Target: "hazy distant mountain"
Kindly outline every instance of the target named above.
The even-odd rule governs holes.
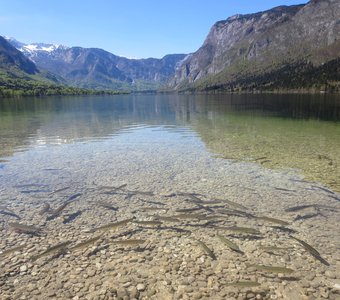
[[[118,56],[101,49],[95,48],[69,47],[58,45],[40,43],[26,44],[19,42],[12,38],[8,38],[9,42],[33,61],[34,61],[39,68],[47,70],[64,78],[66,82],[72,85],[81,87],[101,89],[135,89],[139,90],[148,89],[156,89],[166,82],[168,79],[174,75],[177,63],[183,59],[186,55],[180,54],[168,55],[161,59],[150,58],[146,59],[130,59]]]
[[[245,15],[236,15],[225,20],[217,22],[211,29],[202,47],[182,61],[171,83],[171,87],[181,90],[210,90],[217,89],[233,91],[243,89],[266,89],[323,87],[340,88],[340,0],[313,0],[304,5],[286,6],[280,6],[267,11]]]

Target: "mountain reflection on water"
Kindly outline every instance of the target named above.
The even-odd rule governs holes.
[[[196,136],[204,142],[208,151],[217,156],[223,158],[254,162],[270,168],[295,168],[302,171],[308,180],[319,181],[340,192],[340,167],[340,104],[339,97],[335,95],[248,95],[125,95],[97,97],[63,97],[4,99],[0,100],[0,157],[9,157],[19,151],[26,151],[33,147],[49,144],[59,145],[78,142],[88,142],[106,140],[116,135],[122,135],[135,129],[155,127],[164,134],[170,131],[178,131],[185,135]]]

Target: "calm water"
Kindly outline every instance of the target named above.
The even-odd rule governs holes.
[[[182,153],[192,157],[206,155],[232,160],[253,162],[266,168],[283,169],[293,169],[310,181],[315,181],[335,190],[340,191],[340,96],[314,95],[199,95],[193,96],[165,95],[125,95],[110,97],[60,97],[0,100],[0,172],[1,186],[12,185],[34,181],[44,181],[48,171],[59,170],[58,179],[77,171],[77,179],[98,169],[102,164],[106,166],[110,157],[124,153],[124,158],[139,168],[149,168],[156,160],[160,169],[176,164],[176,159]],[[166,160],[162,160],[162,155],[169,155]],[[136,154],[143,155],[143,160]]]
[[[340,284],[340,233],[338,228],[340,221],[339,167],[340,163],[340,102],[337,96],[236,95],[232,96],[125,95],[110,97],[61,97],[38,99],[0,100],[0,299],[204,299],[253,299],[258,294],[261,299],[338,299]],[[263,265],[284,267],[289,274],[274,274],[258,270]],[[220,233],[238,245],[243,252],[232,251],[215,234]],[[313,255],[292,235],[316,248],[321,256]],[[256,287],[238,288],[232,285],[254,280]],[[142,282],[139,296],[135,293]],[[198,241],[212,251],[212,255]]]

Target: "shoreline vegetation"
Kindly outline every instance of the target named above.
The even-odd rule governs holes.
[[[55,96],[62,95],[60,96],[93,95],[106,95],[129,94],[131,91],[109,90],[103,90],[87,89],[49,83],[42,81],[29,78],[12,78],[5,76],[0,76],[0,98],[10,98],[30,96]]]
[[[292,88],[284,87],[278,87],[271,89],[264,87],[248,87],[228,88],[220,86],[215,88],[198,89],[194,88],[178,89],[180,90],[163,88],[156,90],[143,90],[139,91],[129,90],[105,90],[89,89],[47,82],[30,78],[12,78],[0,75],[0,98],[11,98],[31,96],[57,96],[102,95],[138,94],[171,94],[175,93],[180,94],[340,94],[340,85],[329,88],[329,85],[321,85],[309,87],[296,87]]]

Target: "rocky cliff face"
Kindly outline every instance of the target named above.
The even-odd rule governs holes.
[[[26,57],[19,51],[5,40],[4,38],[0,36],[0,70],[7,73],[7,72],[12,73],[23,72],[29,74],[35,74],[39,72],[37,68],[33,62]]]
[[[128,84],[133,81],[123,74],[116,66],[116,56],[103,50],[94,48],[88,49],[77,47],[73,47],[71,48],[58,48],[51,52],[45,52],[35,53],[35,56],[32,58],[39,68],[45,69],[64,78],[67,82],[73,85],[90,88],[117,88],[120,84],[124,82]]]
[[[172,54],[164,56],[162,59],[149,58],[145,59],[129,59],[122,57],[117,57],[117,68],[126,74],[130,78],[135,81],[136,80],[153,81],[163,83],[167,81],[171,77],[174,75],[177,64],[187,55],[181,54]]]
[[[314,0],[304,5],[288,6],[280,6],[267,11],[246,15],[236,15],[224,21],[217,22],[212,28],[201,48],[185,59],[177,69],[170,86],[180,89],[203,89],[236,86],[241,82],[251,83],[256,85],[258,76],[262,78],[261,84],[270,84],[270,75],[287,66],[293,67],[302,63],[317,67],[340,56],[340,0]]]
[[[174,75],[177,63],[182,60],[185,56],[184,54],[178,54],[168,55],[161,59],[150,58],[146,59],[130,59],[118,56],[101,49],[95,48],[69,47],[57,45],[37,43],[26,45],[13,39],[7,40],[20,50],[28,57],[35,62],[38,67],[58,75],[65,79],[67,83],[77,86],[89,88],[112,89],[117,89],[121,88],[126,89],[155,89],[165,82]]]

